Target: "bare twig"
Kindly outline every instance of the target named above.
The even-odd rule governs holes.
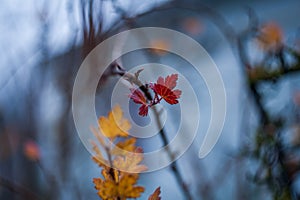
[[[273,71],[271,71],[261,67],[254,67],[253,71],[257,70],[258,71],[260,72],[254,74],[256,75],[252,77],[250,77],[250,82],[253,83],[258,83],[264,81],[273,81],[278,79],[282,77],[290,74],[294,74],[296,72],[300,72],[300,63],[298,63],[284,70],[282,69],[271,70]]]
[[[0,186],[4,187],[11,191],[16,193],[23,197],[25,199],[29,199],[36,200],[41,199],[38,196],[26,188],[20,185],[18,185],[2,177],[0,177]]]
[[[159,117],[160,116],[159,112],[155,106],[152,107],[155,115],[155,121],[160,131],[159,134],[163,142],[163,145],[168,155],[170,160],[173,161],[174,159],[174,155],[168,145],[169,143],[166,133],[162,124]],[[171,169],[175,177],[177,182],[181,189],[183,193],[185,198],[189,200],[193,200],[192,195],[189,190],[183,179],[183,177],[180,172],[177,164],[175,160],[174,162],[171,162]],[[139,87],[149,101],[153,100],[153,98],[149,91],[147,87],[146,88],[138,78],[137,76],[130,73],[125,73],[124,76],[125,79]]]

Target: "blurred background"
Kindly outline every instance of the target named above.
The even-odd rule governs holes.
[[[198,159],[199,148],[209,124],[211,108],[209,94],[203,79],[196,75],[187,62],[170,53],[158,51],[143,51],[130,53],[119,59],[123,68],[129,70],[138,65],[153,62],[165,64],[179,71],[189,80],[197,95],[201,112],[201,120],[197,137],[191,147],[177,162],[181,174],[194,199],[300,199],[300,147],[300,43],[299,14],[300,2],[296,0],[280,1],[221,1],[217,0],[209,1],[188,0],[184,1],[94,0],[28,1],[2,0],[0,10],[0,168],[0,199],[99,199],[91,179],[100,176],[100,169],[91,159],[91,155],[82,144],[75,129],[71,109],[73,84],[79,67],[86,56],[97,44],[116,33],[133,28],[151,26],[168,28],[185,33],[200,43],[210,55],[218,66],[224,82],[227,98],[227,115],[222,135],[212,152],[205,159]],[[145,199],[160,185],[162,192],[162,199],[185,199],[169,167],[161,170],[141,175],[139,184],[145,186],[146,190],[141,199]],[[106,115],[110,108],[111,92],[120,77],[107,71],[100,81],[96,97],[96,109],[98,115]],[[142,140],[138,143],[147,151],[161,147],[162,143],[159,138],[154,138],[150,141]],[[171,140],[178,125],[179,118],[171,117],[166,125],[167,136]],[[154,47],[171,45],[163,41],[151,41]],[[133,117],[138,123],[147,124],[147,118],[140,120],[138,116]],[[178,113],[177,109],[172,109],[171,113]]]

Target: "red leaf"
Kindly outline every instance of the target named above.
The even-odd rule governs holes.
[[[139,115],[143,116],[147,116],[148,112],[148,105],[142,104],[144,105],[141,105],[140,109],[139,107]]]
[[[171,74],[173,75],[168,75],[165,79],[164,81],[163,77],[159,77],[157,81],[157,84],[166,86],[168,88],[171,90],[175,88],[177,84],[178,76],[178,74]]]
[[[176,99],[180,98],[182,92],[180,91],[182,90],[175,89],[177,90],[173,90],[176,86],[178,78],[178,74],[173,74],[168,76],[164,79],[161,77],[158,78],[157,83],[153,84],[150,85],[150,87],[153,91],[164,99],[167,103],[172,104],[177,104],[178,102],[178,100]]]
[[[154,99],[147,101],[147,99],[144,94],[140,89],[130,89],[131,93],[129,96],[130,100],[131,99],[136,103],[141,105],[139,108],[139,115],[143,116],[147,116],[149,107],[159,103],[163,98],[167,103],[172,104],[177,104],[180,97],[182,93],[182,91],[178,89],[172,90],[176,87],[178,78],[178,74],[170,74],[172,75],[168,75],[166,78],[160,77],[158,78],[156,83],[149,83],[147,87],[151,88],[155,94],[155,95]]]
[[[180,98],[182,91],[178,89],[171,91],[175,94],[177,98]]]
[[[131,88],[131,90],[130,88],[131,94],[129,96],[135,103],[140,104],[144,104],[148,103],[146,101],[146,99],[143,94],[140,90]]]
[[[142,104],[139,109],[139,115],[143,116],[147,116],[148,112],[148,110],[149,104],[148,106],[147,101],[143,93],[138,89],[130,89],[131,93],[129,96],[134,102],[138,104]]]
[[[175,93],[165,86],[164,85],[154,84],[152,90],[153,88],[153,91],[162,97],[167,103],[172,104],[177,104],[178,102],[178,100],[177,100],[180,96],[176,95],[176,94],[180,93],[178,92],[175,94]]]
[[[171,90],[175,88],[177,84],[178,76],[178,74],[173,74],[171,75],[166,77],[165,80],[165,84],[163,84]]]

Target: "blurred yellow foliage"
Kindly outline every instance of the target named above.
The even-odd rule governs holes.
[[[161,39],[155,39],[157,40],[152,40],[150,43],[150,47],[152,48],[151,51],[152,52],[155,54],[160,55],[165,55],[170,48],[170,43],[168,41]]]
[[[259,31],[259,33],[257,39],[259,46],[263,49],[268,51],[271,50],[278,50],[282,45],[283,39],[283,35],[281,27],[276,23],[274,22],[271,22],[264,24]]]
[[[133,186],[137,183],[138,177],[140,175],[136,174],[122,173],[118,182],[108,177],[107,176],[104,180],[100,178],[94,178],[93,183],[94,181],[95,187],[98,191],[98,194],[102,199],[107,200],[115,200],[118,198],[122,200],[126,200],[128,198],[135,198],[140,197],[142,192],[144,192],[144,188],[140,186]]]

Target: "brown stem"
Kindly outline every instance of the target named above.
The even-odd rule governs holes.
[[[154,112],[155,116],[155,120],[158,127],[160,131],[159,134],[163,142],[163,145],[168,155],[170,160],[173,161],[174,159],[174,155],[171,150],[168,146],[169,141],[168,141],[165,130],[164,129],[159,118],[159,113],[156,107],[154,105],[152,108]],[[187,186],[184,182],[183,177],[180,172],[177,164],[175,160],[174,162],[171,163],[171,169],[175,177],[177,182],[181,189],[184,195],[187,200],[192,200],[192,196]],[[124,76],[125,79],[139,87],[149,101],[150,101],[154,100],[148,89],[145,85],[144,86],[140,80],[139,80],[137,76],[129,73],[125,73]]]
[[[109,147],[105,146],[105,150],[108,157],[109,165],[110,166],[109,173],[112,178],[116,183],[117,181],[117,177],[115,175],[113,165],[112,158],[110,152]],[[121,199],[118,195],[117,200],[121,200]]]
[[[163,142],[163,146],[164,146],[169,158],[172,162],[171,163],[171,169],[175,177],[177,182],[181,188],[182,192],[183,192],[186,199],[191,200],[192,198],[192,196],[186,184],[185,184],[181,174],[178,168],[179,168],[176,161],[173,162],[174,158],[174,155],[168,145],[168,143],[169,143],[164,129],[159,118],[159,113],[156,107],[154,106],[152,107],[156,117],[155,116],[157,126],[159,127],[160,133],[161,138]]]
[[[296,72],[300,72],[300,63],[295,64],[297,65],[292,66],[289,68],[282,70],[284,69],[268,70],[261,67],[254,67],[254,69],[256,68],[261,69],[261,73],[259,73],[254,76],[250,78],[251,83],[258,83],[264,81],[272,81],[282,77],[285,75],[292,74]]]

